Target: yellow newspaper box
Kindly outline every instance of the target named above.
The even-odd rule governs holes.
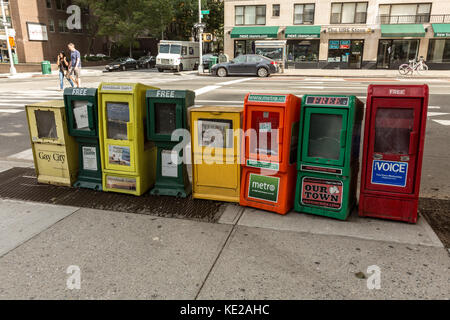
[[[73,137],[69,136],[65,113],[64,100],[55,100],[26,106],[26,111],[34,160],[36,173],[39,183],[51,184],[65,186],[70,186],[76,181],[78,169],[78,146]]]
[[[193,172],[193,198],[233,202],[239,202],[240,194],[240,185],[241,169],[240,164],[241,130],[243,115],[243,107],[235,107],[205,106],[205,107],[190,108],[192,139],[191,144],[192,148]]]
[[[147,139],[146,118],[146,91],[157,88],[137,83],[102,83],[99,87],[98,95],[100,144],[103,174],[103,190],[131,194],[139,196],[146,192],[154,185],[156,177],[157,149],[154,143]]]

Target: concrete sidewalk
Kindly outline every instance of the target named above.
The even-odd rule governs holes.
[[[364,69],[285,69],[284,73],[273,74],[272,76],[277,77],[302,76],[313,77],[340,77],[363,78],[388,78],[411,79],[430,79],[437,78],[450,81],[450,70],[430,70],[420,76],[416,74],[405,76],[401,76],[397,70]]]
[[[0,200],[0,299],[415,299],[446,299],[450,297],[449,277],[450,261],[448,253],[423,218],[415,225],[360,218],[353,215],[347,223],[295,213],[285,216],[229,205],[219,222],[215,224],[124,213],[4,200]],[[67,290],[68,266],[80,267],[81,290]],[[368,290],[368,268],[375,265],[381,270],[381,290]]]
[[[19,73],[15,74],[17,75],[12,75],[8,73],[0,74],[0,79],[2,78],[19,79],[36,78],[57,77],[59,76],[59,71],[52,71],[52,74],[48,75],[43,75],[43,74],[39,72]],[[100,76],[104,73],[103,72],[97,68],[93,67],[89,67],[85,68],[81,68],[81,76],[85,77],[94,76]]]

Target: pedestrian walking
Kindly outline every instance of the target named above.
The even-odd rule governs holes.
[[[68,47],[71,52],[71,61],[69,69],[69,74],[71,78],[76,84],[78,88],[81,86],[81,81],[80,77],[81,69],[81,57],[80,52],[76,49],[74,44],[69,42]]]
[[[60,90],[64,90],[64,79],[66,78],[69,83],[74,88],[74,84],[69,75],[69,63],[66,56],[64,51],[62,51],[58,54],[57,61],[57,65],[59,69],[59,71]]]

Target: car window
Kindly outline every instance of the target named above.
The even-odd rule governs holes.
[[[255,56],[251,55],[253,56],[248,56],[248,63],[257,63],[261,61],[262,59],[262,58],[258,56]]]
[[[245,63],[247,60],[247,56],[243,55],[241,55],[232,60],[236,63]]]

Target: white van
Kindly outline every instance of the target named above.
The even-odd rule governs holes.
[[[160,73],[166,70],[184,71],[195,70],[198,68],[199,60],[199,42],[181,41],[161,40],[158,46],[158,54],[156,60],[156,67]]]

